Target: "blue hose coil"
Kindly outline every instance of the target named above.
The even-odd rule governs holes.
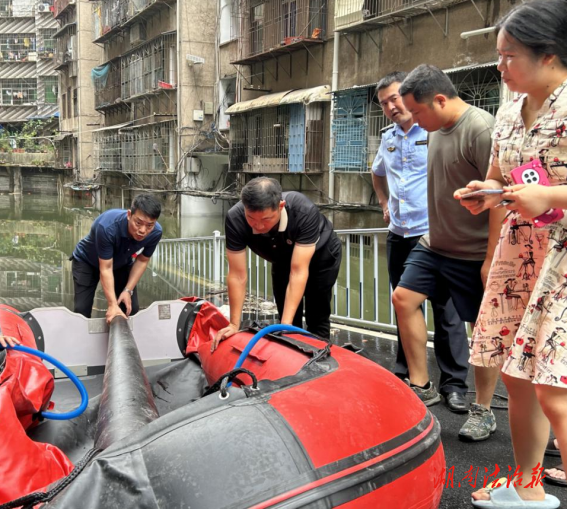
[[[252,349],[261,338],[268,334],[281,331],[294,332],[300,333],[311,336],[309,332],[301,328],[292,325],[274,324],[266,327],[255,334],[249,341],[239,357],[233,369],[237,369],[241,367]],[[229,388],[232,382],[227,385]]]
[[[77,417],[83,413],[87,407],[88,403],[88,394],[83,384],[73,372],[58,360],[46,353],[22,345],[12,346],[8,346],[7,348],[36,356],[48,362],[62,371],[72,381],[79,391],[81,396],[81,404],[75,409],[69,412],[61,413],[45,412],[41,412],[41,417],[54,420],[68,420]]]

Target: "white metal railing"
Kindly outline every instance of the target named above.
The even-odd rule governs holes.
[[[332,299],[332,319],[337,322],[384,330],[396,330],[394,311],[391,301],[391,289],[388,276],[386,256],[386,237],[388,232],[386,228],[373,229],[353,229],[335,230],[343,245],[342,262],[338,279],[334,287]],[[182,295],[206,296],[220,292],[225,289],[227,269],[225,238],[216,230],[212,236],[161,240],[151,260],[151,269],[174,287]],[[248,296],[254,300],[273,300],[271,289],[270,264],[249,250],[247,259],[248,269]]]

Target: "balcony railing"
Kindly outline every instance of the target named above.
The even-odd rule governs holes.
[[[128,27],[136,22],[140,14],[150,14],[152,10],[162,9],[176,0],[101,0],[100,3],[93,8],[94,41],[98,43],[105,42],[121,30]]]
[[[327,6],[328,0],[269,0],[254,6],[250,6],[250,1],[246,0],[244,10],[241,14],[242,29],[239,46],[239,57],[234,64],[248,64],[292,51],[323,42],[326,38],[327,22]]]
[[[35,13],[35,2],[29,2],[25,3],[19,2],[14,4],[11,0],[0,0],[0,17],[33,17]]]
[[[70,6],[75,5],[76,1],[77,0],[55,0],[54,3],[53,7],[54,17],[57,18]]]
[[[157,91],[175,88],[177,82],[176,57],[176,38],[174,33],[168,33],[158,37],[121,58],[121,96],[123,100],[128,100],[138,96],[153,93]]]
[[[64,36],[57,39],[56,49],[54,57],[55,68],[61,68],[76,60],[76,28],[72,27]]]
[[[430,12],[437,9],[447,7],[454,4],[463,2],[467,0],[336,0],[335,11],[335,29],[340,30],[350,29],[354,30],[358,29],[363,30],[365,25],[374,25],[382,23],[388,23],[396,19],[414,16]]]
[[[14,149],[9,151],[0,151],[0,165],[31,166],[48,167],[52,167],[55,161],[55,154],[53,151],[47,152],[39,152],[27,151],[23,149]]]
[[[93,70],[93,80],[95,91],[95,109],[103,109],[114,105],[121,101],[121,77],[120,62],[110,62]]]

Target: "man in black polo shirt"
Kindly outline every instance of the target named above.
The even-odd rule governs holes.
[[[134,198],[130,210],[113,209],[106,211],[96,218],[88,235],[78,243],[71,257],[74,286],[74,311],[90,319],[97,285],[100,279],[108,304],[106,318],[109,324],[116,315],[124,316],[134,314],[139,310],[136,286],[147,267],[149,260],[162,236],[162,229],[157,221],[161,212],[161,204],[152,194],[140,194]]]
[[[340,241],[334,232],[332,223],[321,214],[315,205],[301,193],[293,192],[282,193],[281,185],[272,178],[260,177],[249,182],[242,190],[241,201],[229,210],[225,224],[227,255],[229,266],[227,280],[230,310],[230,325],[219,331],[213,342],[212,350],[222,341],[239,330],[246,289],[247,276],[246,247],[261,257],[272,263],[272,275],[273,291],[282,324],[292,324],[302,328],[303,296],[305,303],[307,330],[322,337],[328,338],[330,334],[330,321],[332,289],[339,272],[342,250]]]

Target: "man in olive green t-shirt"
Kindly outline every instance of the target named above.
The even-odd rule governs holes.
[[[495,229],[499,232],[504,212],[497,209],[474,217],[452,197],[454,190],[465,187],[472,180],[485,180],[491,152],[491,134],[495,119],[489,113],[467,104],[460,98],[448,77],[439,68],[422,64],[408,75],[400,89],[404,104],[418,124],[430,133],[428,143],[428,184],[429,234],[424,236],[408,258],[402,278],[393,295],[393,301],[398,318],[400,336],[407,357],[410,376],[409,385],[426,405],[434,404],[440,399],[436,389],[429,378],[426,352],[427,332],[421,306],[425,300],[443,301],[451,297],[462,321],[476,322],[484,291],[484,286],[496,245],[489,244],[489,231]],[[499,372],[497,368],[475,367],[476,403],[472,404],[467,421],[458,434],[460,439],[475,441],[488,439],[496,428],[496,422],[490,406]]]

